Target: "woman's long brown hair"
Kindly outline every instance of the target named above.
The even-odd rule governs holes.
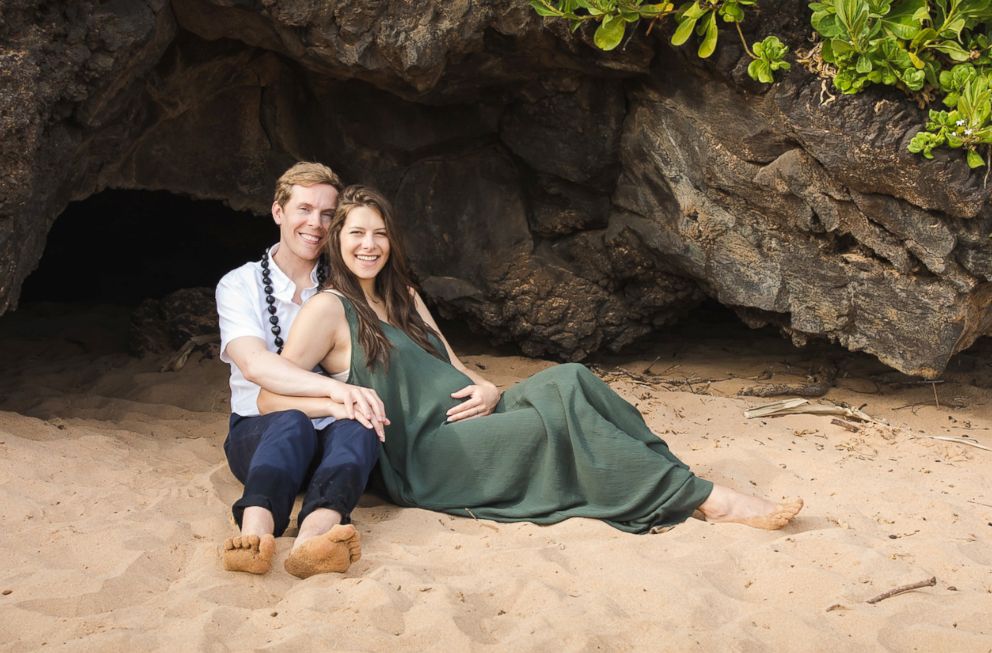
[[[413,286],[402,247],[397,236],[390,203],[382,194],[367,186],[353,185],[345,188],[340,197],[335,214],[330,226],[326,250],[329,272],[325,287],[332,288],[350,300],[357,313],[359,342],[365,351],[368,366],[371,371],[377,363],[388,367],[391,345],[383,331],[378,317],[369,304],[356,276],[347,268],[342,257],[340,239],[346,218],[351,210],[358,207],[367,207],[378,213],[384,221],[390,250],[386,263],[374,280],[376,294],[384,300],[389,322],[403,331],[424,350],[440,358],[440,353],[430,341],[429,335],[439,336],[422,318],[417,311],[411,290]]]

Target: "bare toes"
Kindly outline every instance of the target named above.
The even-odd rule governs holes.
[[[328,538],[333,541],[346,542],[351,540],[360,541],[360,535],[352,524],[343,525],[339,524],[332,527],[325,535]]]
[[[307,578],[316,574],[335,572],[342,573],[361,557],[360,546],[360,535],[352,525],[337,525],[327,532],[309,539],[294,549],[284,563],[285,570],[299,578]]]
[[[224,544],[224,550],[222,555],[224,568],[229,571],[239,571],[256,574],[266,573],[271,567],[271,561],[275,552],[275,541],[272,535],[253,535],[228,538]]]
[[[796,498],[785,503],[779,504],[773,512],[767,515],[756,517],[741,521],[745,524],[757,528],[769,530],[777,530],[786,526],[800,511],[804,505],[802,498]]]

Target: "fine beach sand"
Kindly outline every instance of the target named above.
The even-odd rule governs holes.
[[[801,494],[807,506],[792,525],[777,533],[692,520],[662,534],[626,535],[598,522],[575,519],[550,527],[489,522],[394,506],[367,495],[353,517],[363,537],[363,557],[348,572],[297,580],[281,568],[292,540],[280,538],[273,571],[260,577],[223,571],[218,548],[235,531],[228,508],[241,489],[227,468],[222,449],[228,414],[227,366],[195,354],[180,372],[159,373],[163,358],[132,359],[124,353],[128,314],[119,308],[40,305],[0,318],[0,550],[0,651],[323,651],[327,650],[450,651],[794,651],[859,650],[986,652],[992,650],[992,451],[931,439],[927,435],[968,436],[992,448],[992,347],[986,339],[937,385],[885,383],[896,378],[871,358],[824,346],[799,351],[773,335],[743,328],[676,331],[635,354],[597,360],[597,371],[644,412],[648,424],[701,476],[776,499]],[[747,420],[743,410],[777,400],[735,396],[740,388],[761,383],[797,383],[823,357],[834,359],[842,372],[826,399],[850,404],[885,422],[849,432],[825,416],[803,415]],[[504,387],[550,363],[492,351],[470,340],[465,359]],[[887,590],[933,577],[937,584],[869,605],[865,601]]]

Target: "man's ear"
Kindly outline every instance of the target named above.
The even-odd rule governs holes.
[[[283,216],[283,209],[281,205],[275,200],[272,205],[271,213],[274,221],[277,225],[281,225],[281,221]]]

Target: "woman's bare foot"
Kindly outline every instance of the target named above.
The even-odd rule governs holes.
[[[296,546],[285,561],[284,566],[287,572],[300,578],[307,578],[315,574],[333,572],[344,572],[361,557],[360,535],[352,524],[336,525],[323,534],[315,536]]]
[[[271,563],[275,550],[275,541],[272,534],[264,535],[246,535],[229,538],[224,542],[223,560],[224,568],[229,571],[239,571],[257,574],[267,573],[271,567]]]
[[[737,523],[761,529],[774,530],[783,528],[798,514],[804,504],[802,498],[795,498],[779,504],[763,499],[746,495],[719,485],[714,485],[712,493],[698,508],[706,521],[721,523]]]

